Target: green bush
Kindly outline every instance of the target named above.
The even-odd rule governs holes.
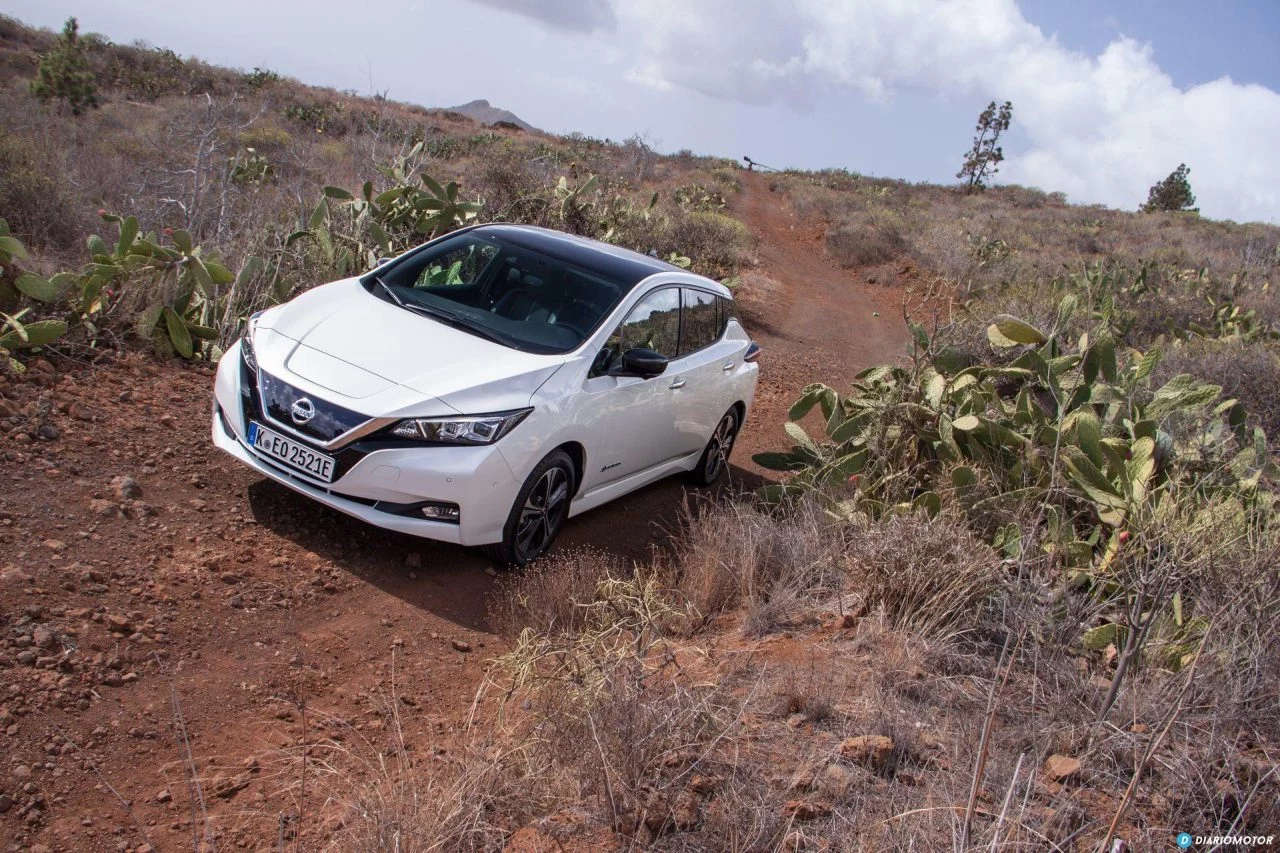
[[[293,137],[286,129],[268,126],[260,126],[241,131],[236,138],[241,147],[254,149],[259,152],[270,153],[288,148],[293,143]]]
[[[73,17],[66,21],[61,37],[54,48],[40,58],[36,79],[30,83],[31,92],[42,100],[59,99],[65,101],[73,115],[79,115],[89,108],[93,108],[99,105],[94,74],[90,69],[84,46],[79,39],[77,20]]]
[[[1180,164],[1170,175],[1150,188],[1148,201],[1140,207],[1143,212],[1172,211],[1195,211],[1194,205],[1196,200],[1188,179],[1190,169],[1184,164]]]
[[[114,86],[122,90],[131,98],[144,101],[154,101],[163,96],[187,94],[192,90],[187,64],[174,52],[168,49],[154,49],[141,45],[130,46],[117,45],[110,47],[110,58],[107,64],[106,76]]]

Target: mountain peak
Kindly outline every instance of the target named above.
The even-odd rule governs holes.
[[[448,110],[461,114],[488,126],[503,122],[509,123],[526,130],[534,130],[533,126],[521,119],[510,111],[494,107],[485,99],[475,99],[464,104],[447,108]]]

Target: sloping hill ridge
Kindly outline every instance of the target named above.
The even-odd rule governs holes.
[[[447,108],[449,111],[458,113],[489,126],[502,122],[513,124],[524,130],[536,130],[533,126],[521,119],[512,112],[492,106],[486,99],[477,99],[461,105]]]

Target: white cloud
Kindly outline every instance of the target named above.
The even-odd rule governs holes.
[[[750,103],[788,102],[810,107],[832,92],[851,92],[870,99],[892,99],[897,91],[923,91],[972,101],[975,114],[990,99],[1014,101],[1014,124],[1026,146],[1007,146],[1000,179],[1064,191],[1074,200],[1132,209],[1145,200],[1147,189],[1184,161],[1191,167],[1191,181],[1204,212],[1209,216],[1280,221],[1280,94],[1261,86],[1236,84],[1226,77],[1181,90],[1157,65],[1148,45],[1118,37],[1097,57],[1065,49],[1024,18],[1015,0],[757,0],[583,0],[566,4],[548,0],[484,1],[561,26],[560,18],[579,21],[608,12],[619,48],[628,53],[629,79],[662,89],[682,87],[723,98]]]

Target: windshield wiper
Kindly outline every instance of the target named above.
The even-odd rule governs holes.
[[[408,307],[404,300],[397,294],[392,289],[380,276],[376,275],[372,278],[374,278],[375,283],[379,285],[393,303],[402,308]]]
[[[511,339],[450,313],[421,304],[408,302],[401,297],[379,276],[375,275],[374,280],[397,306],[453,327],[508,347],[514,346]]]
[[[496,343],[509,347],[514,346],[509,338],[469,321],[462,317],[424,305],[409,303],[402,303],[405,308],[442,323],[470,333]]]

